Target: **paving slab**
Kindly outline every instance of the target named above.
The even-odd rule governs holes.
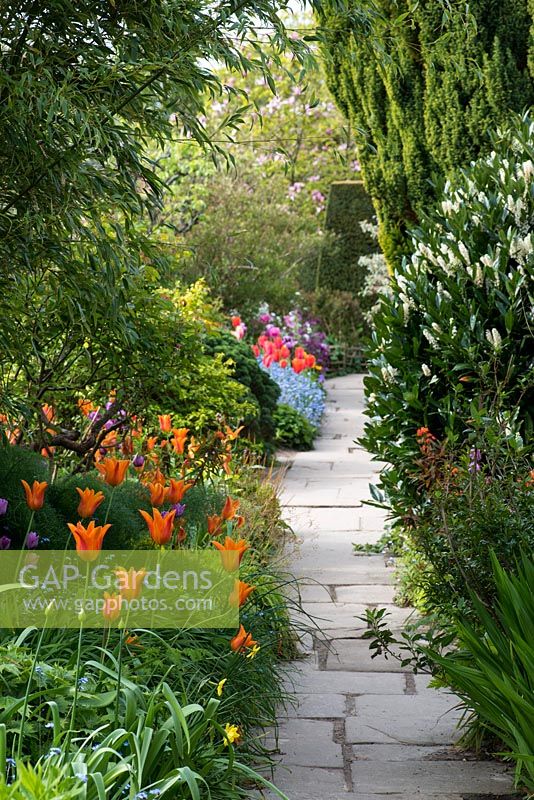
[[[296,611],[292,612],[292,618],[302,621],[307,617],[312,617],[318,629],[327,628],[331,630],[342,629],[348,629],[361,630],[366,628],[366,624],[358,618],[365,614],[366,606],[362,604],[338,603],[330,602],[326,603],[322,602],[308,603],[303,603],[301,612]]]
[[[337,587],[336,592],[336,598],[337,602],[346,602],[370,604],[379,604],[382,608],[392,604],[396,590],[394,586],[381,584],[366,584],[364,585],[346,585]]]
[[[359,638],[352,639],[335,639],[331,640],[332,649],[328,652],[325,670],[356,672],[369,672],[373,671],[382,673],[395,672],[406,672],[406,669],[401,666],[399,661],[391,657],[387,659],[381,655],[373,659],[368,640]]]
[[[459,700],[451,694],[436,691],[434,697],[428,696],[410,695],[387,697],[358,697],[355,702],[354,715],[346,719],[346,734],[348,743],[401,744],[448,745],[457,741],[460,735],[458,727],[463,712],[458,707]]]
[[[292,800],[345,800],[350,800],[350,796],[346,791],[344,772],[341,768],[315,768],[280,765],[275,769],[273,781],[278,787],[282,787],[285,794]],[[264,793],[258,793],[257,797],[267,800],[280,799],[276,794],[265,791]]]
[[[306,719],[312,719],[323,718],[327,719],[340,718],[344,718],[347,704],[346,695],[341,693],[336,694],[330,693],[303,694],[298,696],[298,705],[292,711],[295,717]]]
[[[277,741],[278,751],[285,766],[343,768],[343,758],[341,745],[334,742],[334,721],[322,719],[297,719],[293,718],[280,723]]]
[[[389,769],[387,763],[375,761],[352,763],[353,788],[356,794],[362,793],[387,794],[393,786],[397,792],[409,793],[414,797],[425,797],[439,792],[446,786],[448,791],[459,794],[484,794],[497,792],[508,793],[512,788],[511,776],[507,768],[494,762],[440,762],[416,761],[391,763]]]
[[[287,688],[292,690],[297,694],[324,694],[326,688],[330,693],[353,695],[377,695],[387,697],[391,695],[404,695],[406,684],[404,675],[389,673],[359,673],[340,671],[331,671],[326,674],[308,663],[306,668],[295,668],[294,672],[286,676],[284,683]]]

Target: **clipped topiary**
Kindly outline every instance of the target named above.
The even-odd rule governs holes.
[[[512,129],[494,135],[492,154],[477,161],[443,188],[439,205],[413,234],[414,256],[405,259],[393,278],[391,296],[383,298],[374,319],[375,329],[369,355],[369,377],[365,380],[369,417],[362,443],[391,466],[381,478],[397,515],[408,516],[425,499],[417,495],[411,475],[419,453],[416,430],[424,425],[437,439],[459,444],[494,422],[498,427],[501,441],[514,446],[532,442],[534,423],[534,119],[516,117]]]
[[[360,295],[367,272],[359,259],[376,251],[376,244],[371,233],[359,224],[374,218],[374,211],[370,196],[366,192],[362,181],[339,181],[331,184],[326,212],[326,230],[332,234],[321,251],[318,262],[315,289],[326,289],[332,291],[345,292]]]

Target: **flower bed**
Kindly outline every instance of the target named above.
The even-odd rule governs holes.
[[[154,630],[121,626],[121,610],[128,585],[109,594],[102,610],[107,626],[104,630],[29,629],[14,634],[4,629],[0,635],[0,674],[8,678],[0,715],[0,791],[3,797],[37,796],[144,800],[155,796],[178,798],[200,797],[208,791],[213,799],[244,796],[243,781],[266,782],[252,768],[269,758],[258,740],[257,729],[276,724],[276,706],[285,700],[280,685],[284,658],[293,654],[295,635],[290,624],[284,587],[291,578],[278,573],[270,563],[285,535],[273,486],[263,483],[239,460],[238,431],[227,428],[207,437],[194,437],[188,429],[174,427],[172,415],[160,414],[158,431],[138,427],[132,432],[136,453],[97,453],[96,469],[85,475],[50,478],[48,460],[5,441],[0,448],[0,475],[10,474],[7,496],[0,500],[0,524],[6,549],[74,548],[84,561],[102,548],[118,547],[219,552],[222,566],[235,557],[242,564],[231,601],[240,608],[239,628]],[[113,529],[127,530],[132,521],[127,543]],[[88,416],[95,411],[87,401],[83,412]]]

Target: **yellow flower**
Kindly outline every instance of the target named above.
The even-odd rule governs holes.
[[[255,644],[250,651],[246,656],[247,659],[252,659],[256,656],[260,649],[260,646],[257,644]]]
[[[241,732],[238,726],[227,723],[225,726],[225,732],[224,743],[226,747],[230,744],[238,743],[241,739]]]
[[[223,693],[224,686],[227,681],[227,677],[218,682],[216,691],[218,696],[221,697]]]

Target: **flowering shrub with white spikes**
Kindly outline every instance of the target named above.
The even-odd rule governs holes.
[[[406,519],[424,500],[416,490],[413,475],[418,452],[415,433],[423,425],[439,439],[453,445],[476,440],[490,426],[505,446],[520,448],[531,443],[534,424],[534,117],[514,118],[512,129],[493,134],[493,152],[472,164],[444,185],[441,199],[413,233],[413,251],[391,279],[391,294],[383,297],[374,319],[374,334],[369,356],[369,376],[366,380],[369,419],[363,441],[369,449],[391,465],[381,479],[397,517]]]

